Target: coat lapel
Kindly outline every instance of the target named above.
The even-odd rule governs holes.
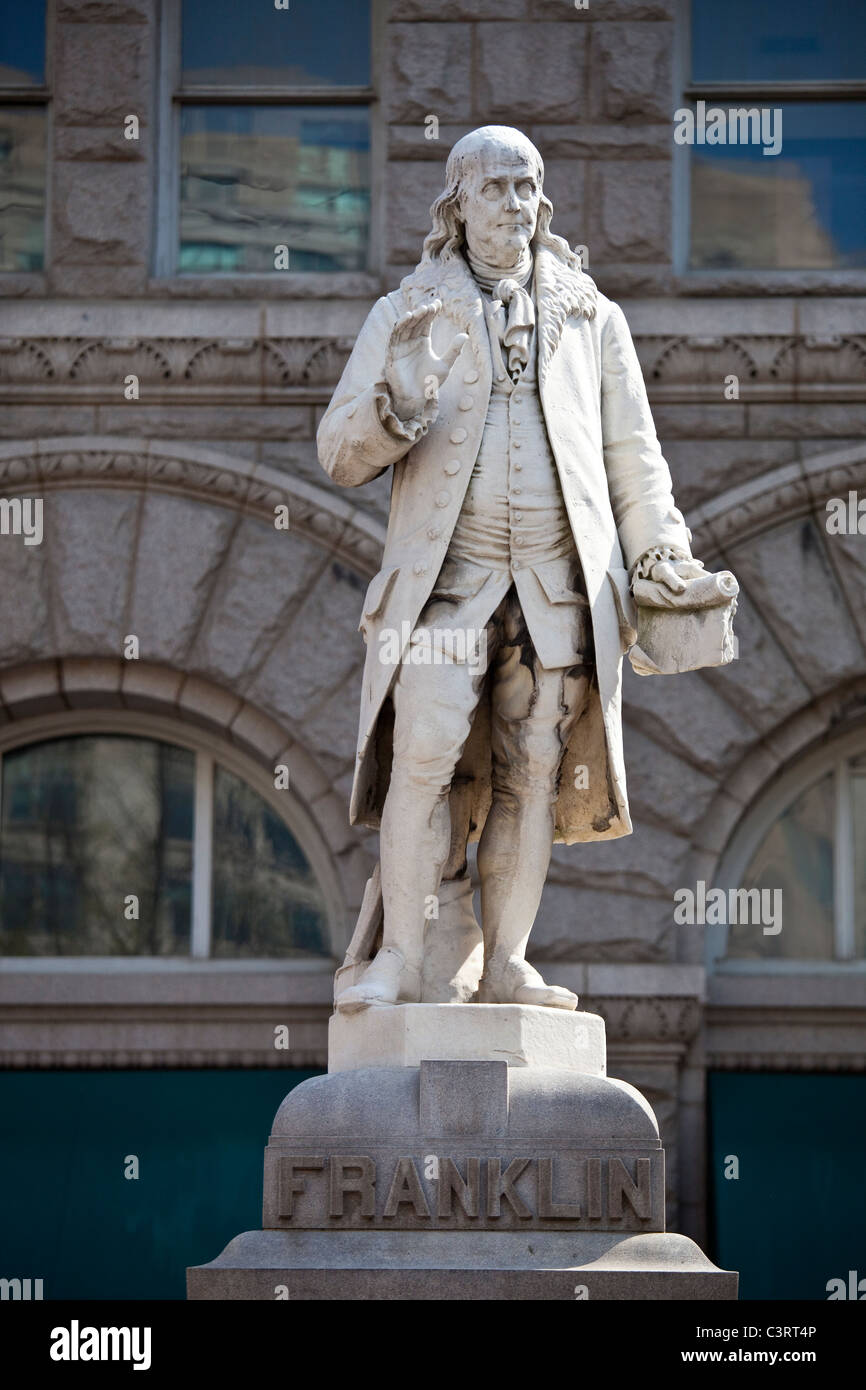
[[[535,272],[535,283],[538,324],[538,369],[539,383],[543,381],[553,356],[559,344],[567,319],[574,314],[591,321],[595,316],[597,305],[597,293],[594,281],[581,270],[571,267],[557,254],[547,247],[540,247],[536,249]]]
[[[566,321],[573,314],[589,320],[596,316],[597,293],[594,281],[582,271],[570,265],[550,247],[535,247],[535,291],[537,314],[539,382],[543,379],[560,341]],[[436,298],[441,299],[445,313],[468,335],[477,364],[489,363],[489,341],[480,290],[462,255],[454,253],[449,260],[425,259],[402,281],[401,288],[409,307],[414,309]]]

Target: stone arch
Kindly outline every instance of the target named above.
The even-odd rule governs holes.
[[[40,545],[25,545],[23,536],[0,536],[0,580],[5,618],[0,631],[0,697],[7,720],[25,719],[51,709],[145,707],[208,725],[226,741],[243,747],[264,765],[288,760],[296,789],[327,845],[345,906],[346,935],[354,923],[370,864],[369,833],[349,828],[347,806],[355,755],[357,700],[364,650],[356,625],[364,588],[378,566],[384,532],[378,520],[327,489],[216,451],[169,443],[111,438],[66,438],[0,446],[0,496],[43,498],[44,536]],[[273,524],[277,505],[288,505],[291,529],[279,532]],[[125,638],[138,637],[140,659],[124,660]]]
[[[783,467],[723,494],[690,515],[696,552],[711,568],[731,568],[742,584],[736,624],[741,658],[730,667],[690,673],[673,681],[625,672],[623,702],[626,766],[635,833],[628,839],[571,850],[556,848],[535,950],[535,957],[703,963],[700,932],[673,924],[673,891],[701,879],[711,883],[722,851],[751,800],[784,765],[811,744],[866,718],[866,557],[862,535],[828,535],[824,524],[828,499],[855,491],[866,497],[866,444]],[[580,918],[575,932],[573,890],[580,889]]]

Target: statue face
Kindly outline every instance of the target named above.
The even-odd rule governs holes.
[[[480,152],[478,160],[465,179],[461,195],[460,209],[468,248],[474,255],[497,266],[508,267],[515,264],[535,233],[541,189],[536,170],[521,152],[510,153],[496,147]]]

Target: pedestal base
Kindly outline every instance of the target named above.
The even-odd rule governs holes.
[[[732,1300],[737,1298],[737,1274],[717,1269],[691,1240],[678,1234],[548,1233],[450,1232],[314,1232],[250,1231],[236,1237],[214,1262],[188,1270],[188,1297],[193,1300],[499,1300]]]
[[[191,1299],[735,1299],[738,1275],[717,1269],[690,1239],[665,1232],[664,1155],[652,1107],[634,1087],[605,1075],[604,1021],[592,1015],[515,1005],[415,1005],[373,1008],[331,1022],[329,1074],[309,1079],[289,1093],[276,1115],[264,1162],[263,1230],[239,1235],[214,1262],[187,1271]]]

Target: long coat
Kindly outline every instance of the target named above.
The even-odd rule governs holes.
[[[381,662],[379,636],[383,628],[409,634],[415,626],[442,567],[481,443],[491,389],[492,365],[481,295],[462,255],[425,259],[396,291],[378,300],[366,320],[317,434],[320,463],[341,486],[359,486],[392,468],[390,515],[382,567],[367,589],[360,624],[367,645],[354,782],[350,821],[378,827],[390,776],[393,715],[389,693],[399,666]],[[554,838],[565,843],[622,836],[631,832],[622,744],[621,677],[623,655],[636,639],[628,570],[653,545],[673,545],[689,554],[690,534],[672,496],[670,472],[659,447],[636,354],[622,310],[598,291],[590,278],[549,247],[535,248],[539,391],[543,414],[589,598],[597,673],[588,710],[578,721],[563,759]],[[458,331],[469,336],[441,391],[432,423],[408,430],[406,439],[396,438],[381,422],[387,344],[398,317],[438,297],[443,304],[431,328],[433,349],[441,355]],[[458,771],[471,782],[471,837],[479,836],[490,804],[490,758],[487,713],[483,699]]]

